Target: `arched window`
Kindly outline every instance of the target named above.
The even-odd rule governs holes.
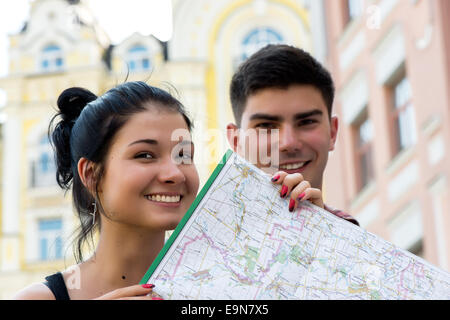
[[[132,72],[137,72],[149,70],[151,66],[149,50],[144,46],[138,44],[130,48],[127,53],[127,59],[126,59],[129,71]]]
[[[257,27],[249,32],[243,39],[241,43],[240,54],[238,58],[238,63],[242,62],[252,55],[254,53],[263,47],[269,44],[283,43],[283,38],[280,33],[273,29],[269,27]]]
[[[64,65],[63,53],[60,47],[56,45],[52,44],[48,45],[42,50],[41,55],[40,63],[41,71],[48,72],[59,71],[63,69]]]
[[[47,135],[43,135],[38,144],[33,151],[33,157],[31,160],[31,168],[30,187],[33,188],[45,187],[54,185],[56,182],[56,167],[54,161],[53,152],[49,141]]]

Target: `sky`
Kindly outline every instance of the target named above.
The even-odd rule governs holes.
[[[110,38],[113,44],[119,43],[134,32],[139,32],[144,35],[152,34],[156,37],[163,41],[169,40],[172,32],[171,17],[171,0],[85,0],[89,5],[98,21]],[[16,33],[20,31],[28,17],[30,5],[33,0],[0,0],[0,77],[4,77],[7,73],[7,54],[8,42],[7,35]],[[0,92],[0,106],[2,103],[2,95]]]

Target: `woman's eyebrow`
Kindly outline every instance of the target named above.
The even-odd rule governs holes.
[[[144,143],[152,145],[156,145],[159,143],[155,140],[151,139],[139,139],[141,140],[137,140],[129,144],[128,146],[131,146],[135,144]]]
[[[189,140],[182,140],[181,142],[180,140],[177,144],[182,146],[187,145],[192,145],[192,146],[194,145],[193,141]]]

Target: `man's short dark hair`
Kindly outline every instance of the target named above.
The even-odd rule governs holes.
[[[248,59],[242,63],[233,77],[230,86],[230,96],[233,112],[238,126],[240,126],[242,117],[248,97],[260,90],[268,88],[277,88],[286,89],[291,85],[299,84],[302,85],[311,85],[318,89],[321,93],[328,110],[329,118],[331,114],[335,88],[330,73],[315,59],[310,54],[303,50],[289,45],[268,45],[255,53]]]

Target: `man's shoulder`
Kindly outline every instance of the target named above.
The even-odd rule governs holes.
[[[324,209],[329,212],[333,214],[338,217],[348,221],[358,226],[359,226],[359,223],[354,217],[347,213],[341,210],[337,209],[334,208],[328,205],[324,205]]]

